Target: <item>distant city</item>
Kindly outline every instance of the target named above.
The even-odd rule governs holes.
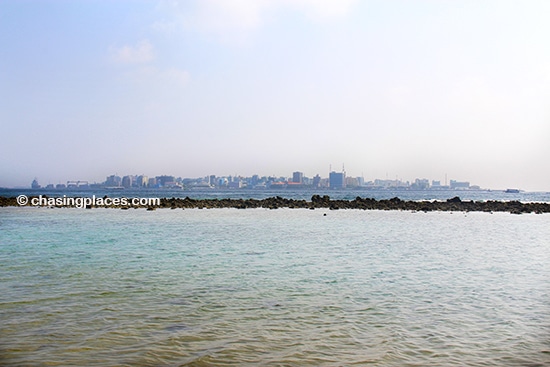
[[[386,179],[376,179],[372,181],[365,181],[363,177],[353,177],[347,176],[345,171],[337,172],[332,170],[328,177],[324,178],[317,175],[313,177],[306,177],[301,171],[293,172],[292,177],[279,177],[254,175],[250,177],[237,176],[219,176],[213,175],[197,178],[184,178],[167,175],[152,177],[144,175],[130,175],[120,176],[116,174],[107,176],[104,182],[98,183],[92,183],[80,180],[69,181],[65,183],[41,185],[37,178],[32,182],[31,189],[93,189],[97,188],[114,189],[148,188],[153,189],[280,189],[385,189],[410,190],[480,190],[481,188],[466,181],[449,180],[449,183],[421,178],[416,178],[414,182]]]

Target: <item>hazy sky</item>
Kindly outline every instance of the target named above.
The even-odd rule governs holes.
[[[348,175],[409,180],[417,178],[465,180],[483,187],[550,191],[550,1],[418,0],[329,1],[325,0],[82,1],[2,0],[0,10],[0,186],[29,185],[35,176],[42,185],[73,180],[103,181],[110,173],[199,177],[207,175],[266,175],[289,176],[295,171],[328,177],[329,165],[339,171],[344,163]]]

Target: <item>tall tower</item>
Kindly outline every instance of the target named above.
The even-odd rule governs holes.
[[[293,172],[293,177],[292,182],[297,183],[303,184],[303,174],[304,173],[296,171],[298,172]]]
[[[41,186],[38,182],[37,178],[36,178],[32,181],[31,186],[32,189],[37,189],[41,188]]]
[[[330,172],[329,177],[329,185],[331,189],[340,189],[345,188],[345,173],[343,172]]]

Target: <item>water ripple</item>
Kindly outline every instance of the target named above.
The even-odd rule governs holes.
[[[5,365],[168,366],[274,366],[297,365],[450,366],[550,366],[550,216],[471,213],[467,216],[430,213],[337,211],[324,218],[317,210],[238,210],[134,211],[130,214],[109,210],[24,211],[19,208],[1,208],[4,230],[0,234],[0,355]]]

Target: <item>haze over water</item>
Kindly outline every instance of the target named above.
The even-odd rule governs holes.
[[[160,365],[360,365],[389,366],[417,365],[450,366],[542,366],[550,364],[550,217],[546,215],[513,215],[506,213],[426,213],[363,211],[289,210],[146,210],[0,208],[0,357],[4,365],[38,365],[137,366]]]
[[[417,177],[444,182],[446,177],[494,189],[518,188],[529,191],[550,191],[548,161],[550,154],[550,42],[550,4],[547,0],[509,1],[494,0],[464,1],[249,0],[125,1],[121,2],[37,0],[4,0],[0,2],[0,30],[3,54],[0,60],[0,119],[3,139],[0,149],[0,187],[28,186],[36,176],[43,185],[78,180],[101,182],[110,174],[165,175],[192,177],[243,175],[287,176],[298,170],[311,177],[344,167],[350,177],[364,177],[366,181],[387,178],[413,182]]]
[[[500,191],[446,191],[348,190],[319,192],[262,190],[56,190],[0,189],[0,196],[35,195],[239,198],[278,196],[309,200],[314,193],[352,201],[356,196],[408,200],[508,200],[550,202],[550,108],[550,2],[546,0],[512,1],[249,0],[119,1],[1,0],[0,25],[2,52],[0,59],[0,187],[28,187],[35,177],[43,186],[74,181],[103,182],[107,175],[249,177],[253,175],[285,177],[298,170],[308,178],[342,169],[350,177],[411,181],[424,178],[442,182],[457,180]],[[0,207],[0,366],[279,366],[283,365],[458,366],[550,366],[550,216],[530,214],[277,209],[137,210]],[[523,191],[504,193],[507,188]]]

